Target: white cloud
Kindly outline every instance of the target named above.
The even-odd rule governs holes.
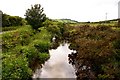
[[[37,3],[42,5],[43,8],[44,6],[44,10],[47,16],[54,19],[57,18],[69,18],[80,21],[94,21],[105,20],[105,14],[107,11],[108,15],[108,19],[114,19],[118,17],[118,10],[117,12],[118,8],[118,4],[117,4],[119,0],[4,0],[0,2],[0,8],[2,11],[11,15],[16,15],[24,17],[25,11],[26,9],[30,8],[31,4],[37,4]]]

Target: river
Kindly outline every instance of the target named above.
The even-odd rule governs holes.
[[[50,59],[47,61],[45,63],[42,68],[43,69],[37,69],[33,75],[33,78],[76,78],[75,71],[74,67],[70,64],[69,63],[68,58],[68,54],[72,54],[70,53],[75,51],[69,49],[68,46],[69,48],[69,44],[65,43],[66,44],[60,44],[60,46],[56,49],[49,50],[50,55]]]

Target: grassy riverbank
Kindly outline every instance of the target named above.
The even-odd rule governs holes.
[[[51,39],[52,37],[50,33],[44,28],[40,28],[40,32],[32,29],[31,26],[22,26],[22,27],[15,30],[9,31],[2,34],[0,36],[2,36],[2,78],[3,80],[8,79],[27,79],[31,78],[32,74],[35,70],[37,68],[41,66],[41,64],[45,64],[44,63],[49,57],[48,51],[51,45]]]
[[[28,25],[24,26],[6,27],[5,26],[3,30],[6,31],[1,34],[0,35],[2,38],[2,72],[2,80],[9,79],[29,80],[32,76],[34,72],[37,68],[41,68],[42,67],[42,63],[43,65],[47,59],[48,60],[50,56],[48,50],[54,47],[55,46],[52,42],[52,38],[55,37],[61,37],[62,35],[63,28],[63,24],[59,22],[48,20],[47,19],[45,23],[44,21],[44,26],[40,27],[38,30],[34,30],[31,26]]]

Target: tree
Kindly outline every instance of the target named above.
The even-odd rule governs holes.
[[[43,14],[44,9],[43,11],[43,7],[42,9],[40,4],[36,4],[33,6],[31,6],[31,9],[27,9],[25,15],[25,19],[27,20],[28,24],[29,24],[34,28],[32,29],[36,29],[36,30],[44,24],[42,23],[46,20],[46,16],[44,12]]]

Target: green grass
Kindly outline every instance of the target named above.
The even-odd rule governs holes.
[[[77,21],[69,19],[55,19],[55,21],[63,23],[77,23]]]
[[[68,24],[71,26],[81,26],[88,25],[94,27],[95,27],[99,25],[103,25],[107,26],[114,27],[118,26],[118,21],[116,20],[109,20],[106,22],[107,21],[94,22],[78,22],[74,24],[72,23]]]

